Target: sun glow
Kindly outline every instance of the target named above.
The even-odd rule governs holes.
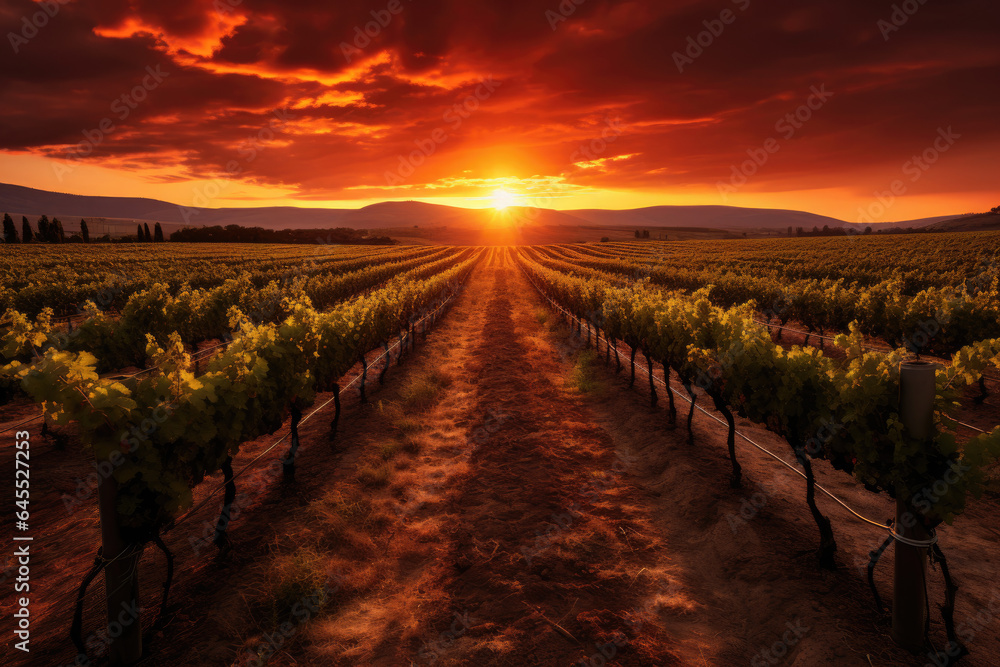
[[[517,198],[514,194],[504,189],[498,189],[492,193],[492,197],[493,207],[498,210],[503,210],[516,204]]]

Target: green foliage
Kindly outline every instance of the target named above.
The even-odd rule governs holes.
[[[191,504],[191,489],[238,452],[241,444],[280,429],[290,404],[312,404],[316,392],[327,389],[351,367],[361,353],[379,347],[464,278],[479,259],[479,251],[463,251],[445,263],[429,262],[430,274],[420,279],[414,273],[399,275],[378,288],[338,304],[325,313],[315,309],[308,297],[299,293],[280,298],[280,319],[255,324],[236,306],[229,306],[222,318],[232,326],[233,343],[210,360],[204,373],[196,377],[181,334],[174,330],[162,337],[142,332],[142,354],[154,365],[150,372],[121,381],[97,375],[98,358],[89,350],[63,350],[53,341],[48,309],[34,323],[21,313],[8,312],[10,328],[3,340],[4,354],[34,356],[29,361],[15,360],[2,369],[2,376],[16,379],[55,424],[78,423],[82,442],[99,461],[111,461],[119,487],[118,510],[129,537],[138,540],[155,533]],[[134,351],[143,326],[153,329],[158,321],[178,324],[189,320],[191,313],[164,290],[155,287],[128,306],[117,323],[89,304],[83,339],[99,344],[102,336],[124,336]],[[373,470],[369,484],[381,484],[383,471]],[[215,317],[224,304],[215,304],[208,309]]]
[[[432,261],[457,256],[461,250],[439,247],[347,248],[343,247],[317,248],[281,246],[277,250],[273,247],[235,248],[206,255],[204,248],[193,249],[189,246],[159,246],[134,252],[122,251],[121,246],[106,245],[84,248],[69,245],[46,250],[42,257],[40,248],[20,246],[9,248],[5,255],[6,280],[0,287],[0,312],[10,307],[33,316],[48,306],[58,314],[77,313],[79,305],[89,300],[106,309],[122,310],[133,295],[161,283],[173,296],[184,289],[205,290],[217,287],[235,278],[245,278],[253,291],[268,291],[273,302],[274,290],[285,291],[300,283],[315,303],[322,304],[351,295],[355,285],[372,286],[404,271],[417,270]],[[257,301],[263,306],[263,295]]]
[[[411,410],[425,410],[433,404],[442,389],[450,385],[452,380],[450,376],[439,371],[435,370],[412,378],[401,391],[402,405]]]
[[[573,368],[571,384],[578,390],[583,393],[591,393],[600,392],[604,387],[598,377],[597,367],[599,362],[597,354],[592,350],[584,350],[577,357]]]
[[[8,244],[15,244],[19,242],[19,240],[14,222],[9,214],[5,213],[3,217],[3,230],[4,242]]]
[[[938,258],[951,252],[952,239],[930,261],[939,269],[935,272],[915,263],[913,271],[905,271],[856,246],[852,263],[845,259],[838,270],[844,277],[829,279],[831,246],[817,240],[808,240],[812,246],[796,255],[796,262],[786,269],[757,253],[740,265],[725,257],[713,258],[714,263],[686,254],[679,256],[676,247],[666,245],[660,254],[644,254],[628,249],[619,254],[599,248],[553,246],[538,250],[532,258],[549,268],[626,284],[637,276],[645,276],[650,284],[666,289],[690,291],[705,288],[713,305],[729,307],[755,300],[766,317],[783,324],[791,320],[799,322],[811,332],[844,331],[853,321],[864,334],[881,338],[894,346],[905,346],[920,353],[946,355],[984,338],[1000,336],[1000,261],[988,250],[999,251],[994,238],[986,235],[978,261],[966,252],[971,238],[955,240],[957,257],[947,261]],[[685,253],[691,253],[691,245],[682,247]]]
[[[920,508],[929,527],[951,519],[963,509],[967,496],[983,493],[984,468],[1000,457],[1000,427],[957,447],[947,414],[955,407],[955,388],[973,383],[988,364],[1000,364],[1000,339],[985,340],[957,350],[949,367],[938,372],[938,395],[935,408],[935,435],[930,443],[913,441],[904,434],[898,411],[900,362],[908,356],[905,350],[883,353],[866,352],[860,327],[850,324],[851,333],[838,337],[837,344],[847,350],[847,359],[839,363],[815,348],[794,346],[787,349],[773,342],[766,327],[754,321],[755,302],[727,309],[713,305],[708,286],[691,295],[658,290],[644,282],[626,287],[622,281],[586,268],[567,274],[543,264],[535,250],[521,249],[521,263],[530,276],[553,299],[579,318],[596,318],[609,335],[649,351],[650,355],[746,418],[761,423],[813,457],[829,459],[835,467],[851,473],[869,489],[917,502],[933,491],[935,501]]]

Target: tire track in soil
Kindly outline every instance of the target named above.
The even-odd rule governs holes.
[[[426,623],[428,637],[448,628],[452,613],[467,615],[469,627],[451,647],[418,654],[438,664],[515,665],[557,665],[575,663],[598,655],[602,644],[606,662],[625,665],[678,665],[672,641],[650,621],[651,570],[663,549],[639,508],[645,500],[618,475],[611,439],[595,422],[575,391],[560,385],[568,369],[540,334],[542,327],[534,314],[541,305],[504,250],[496,267],[483,267],[494,276],[489,299],[471,299],[486,311],[482,336],[471,356],[476,401],[468,406],[468,421],[485,425],[472,440],[467,472],[443,506],[448,544],[436,566],[435,587],[442,592],[448,610]],[[670,578],[660,569],[661,589],[670,588]],[[644,567],[648,576],[635,583]]]

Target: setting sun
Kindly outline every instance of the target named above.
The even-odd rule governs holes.
[[[499,189],[493,192],[492,197],[493,207],[498,210],[503,210],[516,204],[517,197],[512,193],[503,189]]]

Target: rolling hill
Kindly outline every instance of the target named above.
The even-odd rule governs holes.
[[[91,196],[57,193],[10,184],[0,184],[0,211],[16,215],[61,217],[71,230],[78,218],[99,219],[115,233],[130,233],[136,222],[161,222],[167,233],[186,225],[202,226],[234,224],[275,229],[348,227],[356,229],[400,230],[422,228],[476,229],[507,226],[526,227],[624,228],[662,227],[688,231],[715,230],[722,232],[741,232],[753,230],[784,230],[790,227],[819,227],[866,226],[804,211],[708,205],[702,206],[658,206],[624,210],[586,209],[564,211],[515,207],[500,212],[489,209],[470,209],[412,201],[388,201],[356,209],[341,209],[308,207],[192,208],[147,198]],[[894,227],[922,227],[958,216],[939,217],[882,224]]]

